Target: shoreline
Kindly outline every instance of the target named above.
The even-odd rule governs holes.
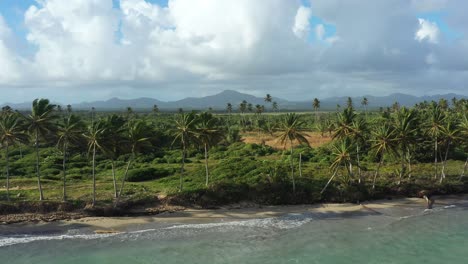
[[[279,217],[291,214],[301,214],[308,213],[333,217],[341,217],[365,215],[380,215],[397,218],[406,216],[402,213],[407,209],[413,209],[425,211],[425,200],[418,198],[398,198],[389,200],[375,200],[359,204],[345,203],[329,203],[305,205],[290,205],[268,206],[248,204],[235,204],[214,209],[183,208],[179,207],[174,210],[168,210],[152,215],[128,216],[111,216],[101,217],[82,215],[74,213],[64,213],[65,218],[48,221],[47,215],[42,216],[46,221],[41,220],[16,222],[0,225],[0,234],[31,233],[44,233],[65,232],[70,229],[83,228],[98,234],[118,233],[150,224],[195,224],[214,223]],[[456,195],[435,196],[436,201],[435,209],[459,204],[468,201],[468,194]],[[392,215],[387,215],[389,211]]]

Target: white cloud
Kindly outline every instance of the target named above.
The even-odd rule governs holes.
[[[420,18],[418,19],[419,23],[419,28],[415,34],[415,39],[420,42],[424,41],[425,40],[431,43],[437,44],[439,42],[440,32],[440,31],[436,23]]]
[[[324,41],[325,32],[325,28],[323,24],[318,24],[315,28],[316,37],[317,39],[322,41],[323,39]]]
[[[306,38],[310,31],[310,23],[309,21],[312,15],[311,9],[308,7],[300,6],[296,13],[294,25],[292,29],[295,35],[300,38]]]

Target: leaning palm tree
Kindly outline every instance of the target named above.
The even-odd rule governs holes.
[[[448,157],[449,150],[451,145],[455,142],[457,142],[460,138],[461,140],[460,133],[461,132],[456,123],[452,121],[448,121],[445,126],[442,127],[441,131],[441,135],[443,143],[445,143],[445,154],[444,158],[442,162],[441,175],[440,182],[442,183],[443,179],[447,178],[446,177],[445,170]]]
[[[179,188],[182,192],[183,184],[183,178],[185,161],[187,154],[187,149],[190,145],[196,138],[196,117],[194,113],[190,113],[188,114],[184,113],[180,113],[175,121],[176,126],[173,132],[175,138],[172,144],[173,144],[177,141],[179,141],[181,145],[182,149],[182,154],[180,176],[180,183]]]
[[[88,154],[92,152],[92,169],[93,187],[93,191],[92,206],[96,205],[96,172],[95,174],[96,168],[96,154],[98,149],[103,149],[102,142],[105,129],[105,123],[101,120],[96,121],[98,122],[93,122],[88,128],[87,132],[82,135],[87,139],[88,145]]]
[[[347,175],[346,182],[348,182],[353,178],[353,173],[350,169],[350,165],[352,161],[352,146],[349,138],[345,138],[341,140],[332,145],[332,154],[335,158],[333,162],[330,167],[330,168],[333,173],[329,180],[321,191],[320,193],[323,194],[338,172],[340,167],[344,167],[347,171]]]
[[[36,171],[38,183],[39,195],[40,193],[39,199],[41,202],[44,198],[42,188],[40,173],[39,150],[39,142],[41,138],[45,138],[55,131],[56,127],[53,121],[58,117],[55,114],[56,105],[50,103],[48,99],[35,99],[32,104],[32,110],[30,114],[25,117],[27,125],[27,129],[31,135],[33,139],[36,155]]]
[[[383,163],[385,155],[388,153],[393,154],[397,153],[397,143],[394,129],[386,124],[378,126],[372,134],[373,135],[372,142],[372,149],[374,149],[375,156],[381,156],[379,161],[378,166],[375,172],[373,181],[372,188],[375,189],[376,180],[379,175],[380,169]]]
[[[27,142],[28,136],[24,131],[21,121],[22,121],[17,114],[13,113],[9,113],[0,116],[0,143],[5,149],[5,162],[6,178],[6,182],[7,200],[10,201],[9,190],[10,181],[9,162],[9,148],[14,145],[18,143],[23,143]]]
[[[293,151],[293,142],[296,141],[299,143],[304,143],[310,145],[306,137],[307,135],[301,131],[301,126],[303,126],[304,122],[300,120],[300,116],[299,116],[294,113],[288,113],[282,121],[280,125],[282,130],[278,138],[278,139],[284,147],[288,142],[290,145],[290,151],[291,155],[290,160],[291,172],[291,176],[293,187],[293,192],[294,194],[296,189],[295,182],[294,174]]]
[[[204,147],[205,166],[206,174],[206,181],[205,183],[207,187],[209,183],[208,153],[208,149],[215,144],[221,139],[223,135],[221,130],[217,126],[218,120],[210,113],[206,112],[199,114],[198,119],[196,132],[198,140]]]
[[[69,147],[77,144],[81,141],[84,128],[84,124],[81,119],[82,118],[72,114],[65,118],[64,118],[62,123],[59,123],[58,132],[57,130],[58,141],[57,146],[62,150],[63,154],[62,168],[63,170],[63,196],[62,198],[65,203],[67,198],[66,193],[66,168],[67,154],[69,150]]]
[[[130,155],[121,184],[119,192],[116,203],[118,206],[119,200],[123,195],[124,186],[128,173],[131,164],[135,158],[136,154],[144,148],[150,147],[151,145],[150,139],[151,135],[151,130],[145,122],[141,120],[137,120],[132,122],[128,124],[127,137],[131,155]]]

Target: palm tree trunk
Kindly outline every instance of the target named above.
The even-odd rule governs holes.
[[[300,153],[299,156],[299,177],[302,178],[302,153]]]
[[[291,139],[290,142],[290,151],[291,155],[290,159],[291,170],[292,183],[293,187],[293,193],[295,193],[296,188],[294,175],[294,171],[293,154],[293,143]]]
[[[63,162],[62,167],[63,165],[63,198],[63,202],[65,202],[67,198],[66,193],[66,159],[67,145],[68,144],[64,143],[63,152]]]
[[[447,148],[445,154],[445,155],[442,166],[441,172],[441,176],[440,183],[442,183],[443,179],[447,178],[446,177],[445,172],[446,163],[448,158],[449,148],[451,143],[449,140],[447,144]]]
[[[119,203],[120,199],[121,198],[123,194],[124,186],[126,179],[126,178],[128,174],[129,168],[134,158],[134,156],[133,152],[128,161],[124,175],[124,177],[122,179],[121,185],[117,199],[115,205],[116,207]]]
[[[380,168],[383,163],[384,158],[384,154],[382,151],[382,154],[380,155],[382,155],[377,168],[374,176],[373,182],[372,189],[375,189],[376,178],[378,177]]]
[[[205,161],[206,177],[206,186],[208,186],[209,181],[209,177],[208,160],[207,145],[205,142],[204,146],[205,156]]]
[[[464,176],[465,172],[468,166],[468,156],[465,162],[464,167],[460,176],[459,179],[460,181]]]
[[[7,141],[5,148],[6,146],[5,162],[6,160],[6,185],[7,197],[7,201],[10,202],[9,187],[10,183],[9,185],[9,146]]]
[[[320,194],[324,194],[323,193],[329,185],[336,175],[336,174],[338,170],[338,169],[337,167],[329,180],[321,191]]]
[[[400,185],[402,180],[403,175],[405,168],[405,158],[402,150],[401,163],[401,169],[399,173],[399,179],[397,183],[397,185]]]
[[[409,151],[409,147],[407,150],[408,167],[408,179],[411,179],[412,174],[411,173],[412,169],[411,162],[411,157]]]
[[[183,181],[184,167],[185,163],[186,149],[185,142],[183,142],[182,158],[182,162],[180,176],[179,191],[182,191],[183,187]]]
[[[435,156],[434,163],[434,179],[437,179],[437,177],[438,165],[437,167],[438,162],[437,155],[438,153],[437,148],[438,150],[437,138],[436,136],[435,140],[434,151],[434,158]]]
[[[92,165],[92,169],[93,187],[93,192],[92,205],[94,208],[96,201],[96,185],[95,168],[95,162],[96,148],[96,144],[94,144],[93,149]]]
[[[360,183],[362,182],[361,171],[360,161],[359,148],[359,144],[357,144],[356,147],[357,160],[358,174],[358,182]]]
[[[39,134],[38,130],[36,130],[35,137],[35,141],[36,159],[36,169],[38,184],[39,193],[40,195],[39,200],[42,201],[44,200],[43,192],[42,187],[40,175],[39,156]]]
[[[115,172],[115,163],[113,157],[111,160],[112,174],[113,180],[114,194],[114,198],[117,198],[118,196],[117,190],[117,186]]]

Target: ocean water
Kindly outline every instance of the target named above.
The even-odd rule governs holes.
[[[98,235],[82,229],[70,230],[64,233],[58,234],[0,234],[0,263],[16,264],[93,263],[167,263],[335,263],[468,263],[468,201],[450,206],[439,206],[430,211],[424,210],[419,207],[379,209],[375,211],[365,210],[355,213],[339,214],[335,212],[291,214],[276,218],[241,220],[243,221],[218,221],[213,223],[195,224],[152,224],[120,234]]]

